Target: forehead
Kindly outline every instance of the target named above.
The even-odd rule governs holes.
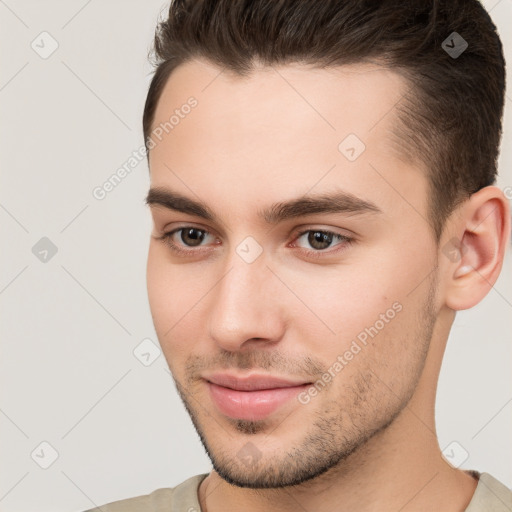
[[[177,67],[172,73],[165,86],[156,109],[153,127],[165,123],[175,110],[180,110],[192,96],[199,102],[192,117],[201,119],[194,128],[215,116],[215,120],[219,133],[231,127],[244,128],[242,135],[256,131],[262,136],[277,131],[284,134],[281,128],[287,127],[286,133],[292,128],[296,138],[311,132],[322,132],[340,135],[348,131],[358,133],[362,136],[386,131],[395,120],[395,115],[388,116],[407,89],[407,82],[398,74],[375,64],[358,64],[320,69],[305,65],[295,64],[267,67],[258,65],[246,76],[241,76],[203,60],[191,60]],[[292,127],[287,123],[293,119],[302,121],[301,125]],[[174,128],[175,136],[181,131],[177,124]]]
[[[383,186],[382,174],[402,172],[401,185],[414,189],[423,177],[398,157],[392,131],[397,124],[396,107],[409,86],[400,75],[377,65],[361,64],[325,69],[316,69],[310,66],[292,65],[256,68],[247,77],[241,77],[202,60],[194,60],[181,65],[171,74],[159,100],[152,126],[154,133],[160,126],[160,136],[153,139],[156,144],[150,151],[150,163],[152,186],[175,184],[182,190],[215,191],[221,186],[224,192],[233,192],[236,197],[251,193],[259,197],[270,196],[269,186],[281,192],[279,199],[286,195],[293,197],[315,187],[317,192],[324,192],[334,184],[344,186],[351,193],[374,200]]]

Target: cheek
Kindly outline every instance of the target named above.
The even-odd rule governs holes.
[[[183,315],[186,308],[190,309],[199,298],[202,290],[201,285],[201,270],[193,265],[183,264],[172,262],[164,243],[157,241],[151,241],[147,263],[147,286],[148,296],[152,312],[156,320],[160,320],[163,316],[168,324]]]
[[[189,301],[187,297],[191,294],[190,289],[187,285],[180,266],[170,264],[165,253],[165,248],[159,247],[158,243],[152,241],[149,250],[147,265],[147,286],[148,298],[155,329],[162,344],[173,337],[174,331],[179,324],[179,320],[185,313],[186,306]]]
[[[163,263],[163,259],[160,254],[161,250],[155,246],[157,242],[151,241],[148,256],[146,274],[148,298],[151,312],[157,333],[160,334],[163,328],[163,323],[169,310],[172,310],[172,288],[169,281],[168,274],[169,268]]]
[[[338,349],[343,349],[343,345],[355,337],[361,332],[379,322],[377,327],[381,327],[381,316],[390,310],[389,314],[384,320],[394,317],[395,310],[389,308],[397,301],[403,301],[404,294],[402,285],[397,277],[387,272],[375,271],[373,266],[361,263],[357,264],[313,268],[308,272],[299,272],[281,271],[284,281],[293,283],[293,293],[304,302],[294,309],[295,321],[303,326],[307,320],[308,330],[315,329],[316,335],[311,338],[317,340],[320,347],[326,347],[326,341],[332,340],[327,346],[331,345]],[[290,295],[290,303],[295,305],[296,299]]]
[[[171,264],[165,246],[160,247],[160,242],[151,241],[148,256],[146,272],[148,299],[154,326],[161,346],[171,368],[188,355],[192,346],[191,339],[204,339],[204,333],[199,332],[200,326],[204,324],[204,319],[198,318],[199,311],[198,302],[205,294],[204,285],[204,277],[201,271],[191,265]]]
[[[301,326],[302,338],[328,366],[347,351],[358,352],[357,344],[365,350],[352,358],[362,361],[361,354],[366,352],[374,358],[376,364],[396,366],[415,357],[412,353],[417,348],[407,342],[409,337],[418,337],[418,328],[426,314],[424,308],[429,279],[424,278],[433,270],[428,254],[407,254],[390,245],[374,253],[368,253],[365,259],[331,267],[320,267],[310,272],[300,272],[282,271],[286,281],[294,283],[293,289],[317,318],[308,313],[295,316],[296,324]],[[348,359],[353,356],[348,352]]]

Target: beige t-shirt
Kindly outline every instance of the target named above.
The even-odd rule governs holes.
[[[147,495],[125,499],[109,503],[100,507],[88,510],[83,512],[201,512],[198,497],[198,489],[201,482],[209,474],[201,474],[190,478],[173,488],[164,488],[158,489]],[[489,474],[472,472],[480,477],[472,499],[464,512],[512,512],[512,491]]]

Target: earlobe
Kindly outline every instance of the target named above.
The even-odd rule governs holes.
[[[446,303],[451,309],[458,310],[469,309],[481,301],[493,286],[497,279],[501,270],[510,230],[510,209],[508,201],[501,190],[493,185],[477,191],[462,207],[457,218],[456,224],[450,232],[452,236],[448,241],[441,244],[443,254],[446,258],[445,262],[447,273]],[[451,245],[451,251],[445,249]]]

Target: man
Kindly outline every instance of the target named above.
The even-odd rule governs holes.
[[[157,66],[147,97],[143,123],[152,185],[147,197],[153,220],[147,271],[148,293],[155,329],[179,393],[214,467],[211,473],[190,477],[178,486],[101,506],[102,511],[368,511],[512,511],[512,492],[489,474],[456,469],[443,457],[437,440],[434,413],[436,387],[445,345],[456,311],[470,308],[484,299],[500,273],[510,230],[509,205],[502,191],[494,185],[504,97],[504,64],[500,40],[487,13],[476,0],[366,2],[343,0],[181,0],[171,3],[168,19],[160,22],[155,39]]]

